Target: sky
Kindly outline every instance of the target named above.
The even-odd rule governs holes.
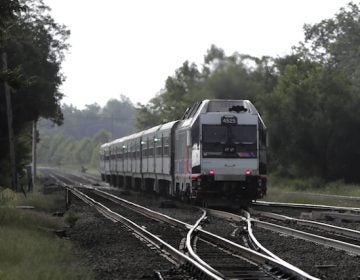
[[[65,24],[71,31],[69,42],[71,47],[62,66],[62,71],[67,78],[60,89],[65,96],[61,103],[72,104],[82,110],[86,104],[97,103],[103,107],[110,98],[119,99],[121,95],[127,96],[135,104],[140,103],[145,104],[164,88],[167,77],[174,75],[175,71],[187,60],[201,66],[205,54],[212,44],[223,49],[228,56],[235,52],[260,57],[266,55],[274,57],[291,54],[291,47],[304,39],[303,25],[317,23],[324,19],[333,18],[340,8],[346,6],[349,0],[105,0],[101,1],[89,0],[43,0],[52,9],[51,14],[58,23]]]

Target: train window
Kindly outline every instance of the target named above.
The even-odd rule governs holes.
[[[154,143],[155,142],[151,139],[149,139],[148,142],[149,148],[153,147]]]
[[[150,149],[149,147],[148,155],[149,157],[153,157],[154,156],[153,151],[154,153],[154,149],[151,147]]]
[[[165,156],[169,156],[169,146],[164,146],[163,155]]]
[[[161,147],[157,147],[156,150],[156,154],[157,156],[161,156],[162,154],[162,147],[160,146]]]
[[[227,127],[219,125],[203,125],[202,128],[202,138],[203,142],[208,143],[226,143],[227,139]]]
[[[257,136],[256,125],[239,125],[235,126],[230,126],[232,142],[237,143],[239,143],[245,145],[255,144],[257,141],[256,142]]]
[[[169,154],[170,151],[169,144],[169,137],[163,137],[163,155],[165,156],[169,156],[170,152]]]

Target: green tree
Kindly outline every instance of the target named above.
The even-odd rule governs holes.
[[[7,80],[11,87],[12,110],[14,118],[13,127],[18,146],[16,147],[18,170],[25,164],[31,146],[26,147],[18,145],[25,142],[21,140],[28,132],[29,123],[41,117],[48,118],[58,124],[62,122],[60,103],[62,96],[58,89],[63,80],[60,70],[60,66],[68,46],[66,42],[70,32],[64,27],[56,23],[49,14],[49,10],[41,0],[26,0],[26,6],[17,1],[11,1],[1,0],[0,33],[1,37],[0,46],[2,52],[6,52],[8,57],[8,73],[1,73],[1,81]],[[8,161],[8,150],[9,152],[7,121],[5,106],[0,106],[0,173],[4,175],[9,173],[2,163]],[[3,85],[0,89],[0,104],[5,104],[4,88]]]
[[[109,142],[111,136],[109,132],[107,130],[103,129],[100,129],[93,138],[92,141],[94,145],[100,145]]]
[[[306,44],[301,45],[313,59],[319,60],[319,61],[332,67],[340,68],[352,77],[353,79],[360,80],[359,76],[360,70],[360,49],[357,47],[360,43],[360,11],[359,6],[353,3],[349,3],[347,7],[341,8],[334,18],[322,20],[321,22],[313,25],[305,25],[305,42],[308,46],[308,49],[305,48]]]
[[[147,105],[138,104],[136,119],[136,127],[139,129],[143,129],[178,119],[183,115],[187,107],[188,107],[193,103],[198,100],[197,92],[198,92],[197,88],[201,79],[201,75],[196,64],[185,61],[181,67],[176,70],[174,76],[169,76],[166,81],[164,90],[158,95],[152,99],[150,101]]]
[[[90,163],[94,148],[93,144],[90,138],[86,137],[85,137],[78,142],[75,148],[74,153],[75,163],[81,165],[86,165]]]
[[[270,92],[276,84],[276,79],[274,61],[268,57],[264,57],[260,59],[247,55],[236,53],[230,56],[226,56],[224,51],[216,46],[212,45],[204,57],[204,62],[200,71],[198,66],[194,63],[184,62],[182,66],[176,70],[174,76],[168,77],[165,84],[165,87],[160,94],[155,97],[146,105],[138,104],[136,117],[138,130],[181,118],[187,108],[196,102],[206,99],[249,99],[256,104],[261,96]]]

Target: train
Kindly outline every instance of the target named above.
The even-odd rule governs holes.
[[[163,196],[174,197],[182,200],[205,203],[212,203],[221,201],[241,206],[248,205],[253,201],[265,196],[267,189],[267,129],[260,115],[253,104],[248,100],[235,100],[207,99],[195,103],[186,110],[182,118],[141,131],[112,141],[100,146],[100,171],[102,180],[115,187],[124,187],[137,189],[143,191],[156,193]]]

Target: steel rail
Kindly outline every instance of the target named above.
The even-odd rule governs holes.
[[[287,221],[301,225],[307,226],[324,230],[344,236],[349,238],[356,239],[360,240],[360,231],[355,230],[347,228],[340,227],[328,224],[315,221],[300,219],[295,218],[284,215],[277,214],[268,212],[258,211],[251,211],[255,214],[261,215],[261,216],[270,218],[283,221]]]
[[[245,217],[245,218],[247,225],[247,229],[249,236],[251,239],[260,250],[264,252],[268,255],[275,259],[276,259],[281,262],[285,262],[286,263],[285,261],[276,255],[274,254],[263,246],[262,245],[256,238],[253,233],[252,228],[250,213],[244,210],[243,210]]]
[[[332,239],[305,232],[277,225],[261,221],[251,218],[250,221],[253,222],[260,227],[270,230],[300,238],[304,240],[310,241],[329,247],[333,247],[333,248],[345,251],[353,255],[360,255],[360,246]],[[244,221],[244,218],[235,214],[220,211],[216,210],[208,210],[208,212],[219,217],[226,217],[230,218],[235,221]],[[331,229],[333,226],[330,226]],[[285,216],[279,215],[283,217]]]
[[[225,278],[225,276],[221,273],[209,265],[204,261],[193,251],[192,246],[192,242],[194,235],[193,235],[202,222],[202,221],[206,219],[206,211],[204,210],[202,210],[203,212],[202,216],[198,219],[192,228],[188,231],[186,239],[186,247],[188,252],[190,256],[203,266],[207,268],[210,271],[222,278]]]
[[[265,201],[257,201],[252,203],[253,206],[264,206],[281,207],[298,208],[303,209],[324,210],[334,211],[343,212],[347,212],[359,214],[360,212],[360,208],[348,207],[331,206],[327,205],[304,204],[294,203],[274,202]]]
[[[270,266],[271,267],[275,267],[288,274],[292,276],[296,279],[313,280],[318,280],[318,278],[314,277],[299,269],[287,263],[283,263],[275,259],[240,245],[231,241],[209,232],[202,229],[197,229],[203,239],[217,244],[222,246],[222,247],[234,252],[235,251],[239,252],[242,256],[265,268]],[[122,205],[127,204],[133,206],[132,209],[140,213],[145,214],[156,217],[158,219],[163,221],[174,225],[180,227],[184,227],[191,230],[192,226],[188,224],[165,215],[135,204],[131,202],[95,188],[92,186],[88,186],[90,187],[84,185],[83,187],[94,190],[97,194],[102,194],[106,197],[114,202],[116,201]],[[224,279],[212,274],[215,278],[213,279]],[[169,245],[174,251],[181,253],[177,250]],[[197,265],[201,267],[201,265],[194,261]],[[145,230],[141,228],[141,230],[147,231]],[[187,257],[191,260],[193,259]],[[106,213],[103,214],[106,216]],[[156,237],[156,235],[155,238],[160,239]]]
[[[345,251],[353,255],[360,256],[360,246],[344,242],[329,238],[324,237],[309,233],[289,228],[254,219],[250,219],[256,225],[262,228],[281,233],[285,234],[305,240],[309,241],[329,247]]]
[[[210,279],[220,280],[224,278],[222,278],[210,271],[206,268],[180,251],[176,249],[169,244],[165,242],[155,235],[151,234],[150,232],[128,219],[117,213],[110,210],[110,209],[81,192],[76,188],[65,183],[57,179],[55,175],[49,175],[57,181],[57,183],[63,187],[84,202],[89,205],[93,207],[100,213],[106,217],[114,222],[120,222],[135,232],[145,240],[149,243],[156,247],[160,251],[165,252],[170,255],[174,258],[175,262],[170,258],[174,264],[179,265],[179,264],[186,265],[190,266],[196,269],[205,276]]]
[[[314,280],[319,279],[312,276],[298,268],[290,264],[283,261],[278,260],[255,251],[238,244],[202,229],[198,229],[198,232],[202,239],[215,243],[220,244],[225,248],[231,251],[237,251],[243,256],[252,261],[265,267],[269,265],[273,267],[276,267],[294,277],[297,279],[305,279]],[[117,202],[123,205],[127,204],[133,208],[133,210],[137,211],[140,213],[152,216],[156,219],[166,222],[178,227],[187,229],[191,229],[192,226],[184,222],[175,219],[171,217],[161,213],[156,212],[152,210],[136,204],[103,191],[95,188],[95,193],[102,194],[106,197],[114,202],[118,201]],[[233,215],[239,218],[240,216],[232,214]]]
[[[310,275],[293,265],[283,260],[261,245],[258,241],[253,234],[252,230],[250,214],[246,211],[243,211],[244,213],[247,217],[243,217],[239,215],[227,212],[217,210],[213,209],[207,209],[208,213],[216,217],[226,219],[230,221],[241,222],[246,222],[248,226],[249,235],[252,241],[264,252],[272,258],[280,263],[285,267],[286,267],[288,272],[291,271],[295,271],[300,274],[305,278],[303,279],[319,279]]]
[[[126,226],[134,231],[149,243],[155,246],[158,250],[167,252],[169,254],[175,259],[177,264],[188,265],[198,270],[200,274],[206,275],[210,279],[220,280],[224,278],[222,278],[210,271],[199,263],[187,256],[183,253],[170,245],[140,226],[128,219],[117,213],[112,211],[105,206],[89,197],[75,188],[70,186],[63,186],[70,190],[73,194],[86,203],[94,207],[102,214],[113,221],[120,222]]]

